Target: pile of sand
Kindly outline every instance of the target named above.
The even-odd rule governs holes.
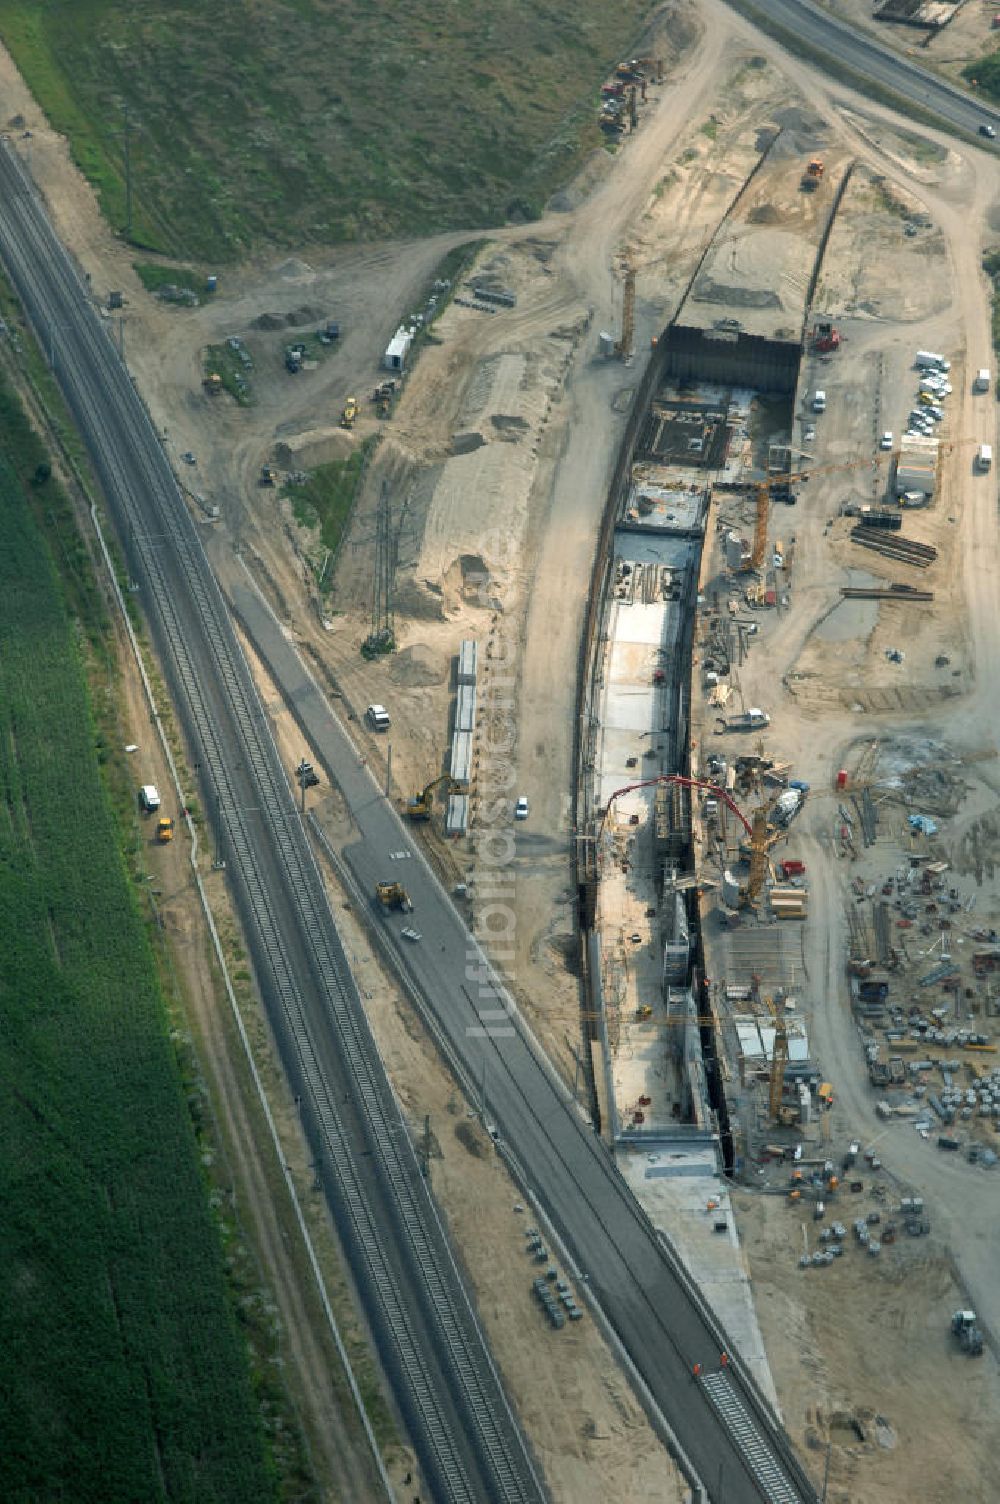
[[[391,657],[389,668],[389,677],[395,684],[406,687],[421,687],[440,684],[447,678],[449,671],[449,661],[440,653],[423,643],[415,643]]]

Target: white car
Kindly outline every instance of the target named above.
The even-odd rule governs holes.
[[[521,795],[517,801],[514,812],[514,818],[517,820],[527,820],[529,813],[529,802],[527,796]]]
[[[419,942],[422,938],[421,934],[413,928],[409,926],[404,926],[400,932],[406,939],[412,942]]]
[[[816,436],[816,430],[813,425],[809,425],[804,429],[803,441],[808,443],[814,441]]]
[[[884,431],[880,439],[879,444],[880,450],[887,451],[892,450],[893,440],[893,435],[892,431]]]

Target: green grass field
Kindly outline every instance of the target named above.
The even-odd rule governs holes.
[[[100,749],[82,674],[88,638],[70,617],[47,547],[25,497],[27,485],[43,518],[54,479],[38,467],[37,443],[7,392],[0,391],[0,497],[5,527],[0,572],[0,907],[4,922],[0,955],[0,1257],[5,1293],[0,1314],[0,1495],[8,1501],[257,1501],[277,1498],[278,1486],[265,1446],[246,1344],[237,1325],[156,972],[99,770]]]
[[[655,6],[652,0],[394,0],[158,0],[73,0],[0,0],[0,34],[53,125],[68,135],[77,161],[97,188],[106,214],[117,229],[125,222],[122,156],[123,101],[129,105],[134,179],[133,240],[163,252],[209,261],[234,259],[252,245],[342,241],[500,223],[511,215],[532,215],[602,137],[595,122],[599,86],[609,68],[632,47]]]
[[[303,485],[288,487],[286,492],[298,523],[304,527],[319,526],[322,544],[333,552],[337,549],[350,516],[370,443],[359,447],[346,459],[333,461],[316,467]]]
[[[994,103],[1000,102],[1000,51],[993,51],[965,65],[962,70],[963,77]]]

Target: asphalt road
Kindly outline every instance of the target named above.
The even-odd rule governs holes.
[[[673,1253],[659,1238],[569,1093],[538,1049],[502,986],[495,985],[485,957],[390,801],[383,794],[278,623],[237,561],[220,554],[216,561],[223,590],[352,814],[358,835],[344,850],[364,917],[374,924],[445,1055],[465,1081],[473,1101],[485,1090],[486,1120],[496,1128],[502,1152],[527,1193],[553,1225],[634,1370],[714,1498],[737,1504],[766,1500],[813,1500],[816,1496],[767,1405],[737,1361],[720,1374],[720,1354],[731,1351],[729,1341]],[[415,904],[412,915],[376,915],[372,896],[377,880],[401,880]],[[524,860],[538,838],[527,824],[506,827]],[[695,1363],[713,1376],[711,1386],[694,1382],[692,1374]],[[498,865],[498,887],[517,866]],[[406,925],[423,937],[416,944],[402,936]],[[742,1424],[751,1438],[746,1446],[737,1437]]]
[[[960,89],[826,11],[810,0],[752,0],[753,5],[771,20],[827,56],[850,68],[859,79],[890,89],[896,94],[933,113],[956,130],[976,135],[982,123],[990,123],[1000,132],[1000,113],[987,103],[981,104]],[[733,8],[744,14],[738,0],[733,0]]]
[[[54,350],[57,375],[102,483],[190,745],[253,956],[256,974],[312,1146],[314,1159],[393,1389],[435,1500],[473,1504],[484,1500],[537,1501],[543,1493],[510,1411],[426,1186],[347,965],[321,880],[249,672],[203,550],[155,431],[81,282],[6,143],[0,151],[0,255],[43,344]]]

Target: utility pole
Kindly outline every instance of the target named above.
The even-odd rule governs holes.
[[[362,646],[362,655],[370,659],[395,650],[393,605],[392,600],[393,580],[398,543],[393,534],[391,502],[388,483],[383,481],[377,508],[375,537],[376,553],[372,588],[371,631]]]
[[[823,1469],[823,1495],[821,1495],[821,1504],[827,1504],[827,1486],[830,1480],[830,1453],[833,1449],[833,1441],[827,1441],[827,1456],[826,1465]]]
[[[430,1115],[426,1114],[424,1119],[423,1131],[419,1156],[422,1175],[425,1179],[429,1179],[429,1173],[431,1153],[431,1122]]]
[[[319,781],[312,764],[303,757],[295,770],[297,780],[299,784],[301,796],[301,815],[305,816],[305,798],[307,788],[316,785]]]
[[[387,746],[387,757],[385,787],[385,795],[388,800],[390,797],[392,769],[392,747],[390,742]]]
[[[130,122],[128,102],[122,105],[123,113],[123,147],[125,178],[126,212],[125,234],[127,239],[131,240],[132,234],[132,188]]]
[[[223,855],[223,822],[221,793],[216,792],[214,796],[216,819],[216,857],[212,864],[212,871],[224,870],[226,865]]]

